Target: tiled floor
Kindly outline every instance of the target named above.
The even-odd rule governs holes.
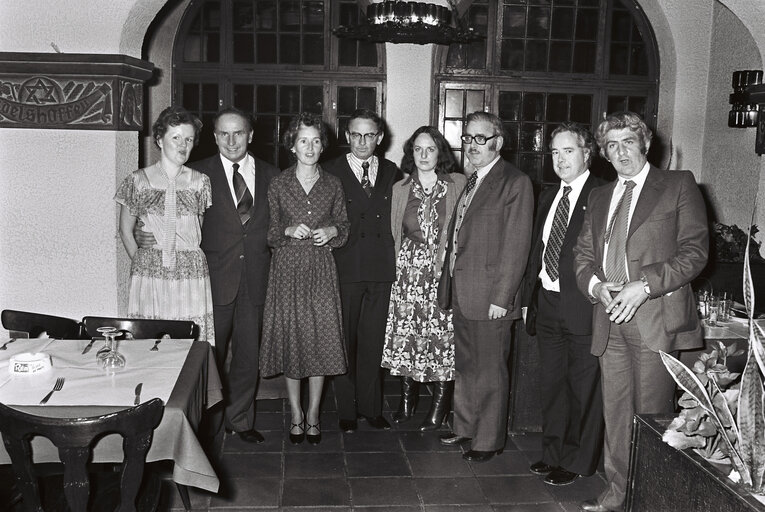
[[[483,464],[467,463],[461,457],[461,448],[440,445],[437,433],[420,433],[417,429],[430,403],[429,391],[423,389],[417,413],[413,419],[388,431],[377,431],[360,421],[358,431],[349,435],[339,431],[333,389],[329,382],[321,416],[323,439],[317,447],[309,444],[292,445],[286,437],[286,428],[289,424],[289,408],[285,400],[259,400],[256,427],[267,439],[260,445],[248,444],[231,435],[224,439],[222,459],[218,468],[222,486],[218,496],[191,490],[193,510],[226,510],[230,512],[261,510],[308,511],[430,512],[453,511],[513,511],[522,512],[575,511],[579,502],[596,496],[605,486],[601,472],[590,478],[580,478],[569,486],[557,487],[544,484],[542,478],[529,473],[528,466],[539,458],[540,434],[511,435],[502,454]],[[166,482],[161,510],[182,510],[182,504],[174,486]],[[390,377],[386,382],[386,417],[398,406],[398,382]]]

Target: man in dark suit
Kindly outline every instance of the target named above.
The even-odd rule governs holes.
[[[590,354],[592,326],[592,303],[577,289],[573,258],[573,249],[582,226],[590,190],[606,183],[590,173],[589,166],[596,149],[593,136],[587,129],[575,123],[563,123],[552,132],[550,146],[554,171],[561,181],[558,186],[548,188],[541,193],[533,233],[534,239],[525,278],[523,304],[527,307],[526,328],[530,335],[536,334],[540,358],[540,389],[543,424],[542,459],[530,466],[531,473],[546,475],[545,482],[554,485],[570,484],[580,475],[591,475],[596,471],[601,451],[603,431],[602,404],[598,358]]]
[[[593,312],[592,354],[599,357],[603,381],[603,399],[606,434],[604,461],[608,485],[598,499],[580,503],[581,510],[596,512],[622,509],[626,492],[633,414],[673,413],[675,383],[661,361],[659,350],[670,353],[702,347],[703,336],[690,283],[706,265],[708,252],[708,229],[704,201],[690,171],[662,171],[649,164],[646,157],[651,141],[651,132],[639,116],[629,111],[608,116],[597,129],[596,138],[602,155],[612,163],[618,174],[617,182],[593,190],[589,198],[585,220],[574,251],[578,287],[595,305]]]
[[[270,252],[266,239],[269,222],[267,191],[270,180],[280,172],[276,167],[249,154],[246,149],[254,136],[250,116],[234,107],[220,110],[214,119],[214,134],[219,154],[190,165],[210,177],[212,192],[212,206],[206,211],[203,222],[201,247],[205,253],[210,273],[214,311],[216,360],[224,382],[225,424],[227,429],[238,433],[240,438],[249,442],[263,442],[263,436],[254,429],[255,413],[255,395],[258,378],[258,358],[262,320],[270,262]],[[228,349],[232,355],[228,372],[223,372]]]
[[[521,317],[520,287],[529,252],[533,212],[533,193],[529,177],[499,156],[504,140],[501,121],[494,115],[479,111],[468,115],[462,138],[464,151],[473,169],[456,207],[450,227],[450,238],[441,279],[446,283],[451,279],[450,287],[439,286],[439,303],[444,305],[449,291],[454,312],[453,320],[455,333],[455,380],[453,432],[441,436],[441,443],[451,445],[471,441],[471,448],[462,455],[468,461],[485,462],[504,449],[506,433],[509,387],[509,372],[508,365],[513,321]]]
[[[395,277],[394,241],[391,231],[391,200],[393,183],[402,177],[396,164],[373,154],[384,136],[384,122],[375,112],[359,108],[349,119],[345,134],[351,152],[323,165],[325,170],[340,178],[344,190],[350,227],[348,242],[342,247],[333,251],[338,269],[342,306],[343,324],[348,360],[348,374],[333,378],[338,407],[340,429],[347,433],[357,429],[357,417],[363,417],[372,428],[389,429],[390,425],[382,415],[382,381],[380,368],[391,288]]]

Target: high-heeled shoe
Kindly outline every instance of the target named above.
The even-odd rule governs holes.
[[[441,427],[442,423],[449,411],[451,399],[454,387],[454,381],[447,381],[443,382],[434,382],[432,403],[429,411],[419,429],[421,431],[425,431],[436,430]]]
[[[414,413],[416,406],[419,383],[410,377],[401,377],[401,395],[398,409],[392,417],[395,423],[403,423],[409,420]]]
[[[319,432],[316,434],[310,434],[306,433],[306,438],[309,443],[313,445],[318,445],[321,441],[322,437],[320,427],[320,421],[317,421],[317,423],[312,425],[306,422],[306,432],[307,432],[313,429]]]
[[[289,439],[291,443],[296,445],[302,443],[306,436],[305,418],[298,423],[291,423],[289,433]],[[293,428],[298,428],[301,432],[297,434],[292,433]]]

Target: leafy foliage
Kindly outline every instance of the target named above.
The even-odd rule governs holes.
[[[760,245],[751,239],[757,228],[752,225],[752,231],[746,242],[743,252],[744,266],[744,294],[749,322],[749,344],[746,364],[741,374],[730,372],[728,368],[728,358],[745,353],[734,345],[727,347],[721,342],[711,352],[702,354],[691,370],[669,354],[661,352],[662,362],[684,392],[679,401],[681,412],[672,422],[663,436],[663,440],[672,446],[681,449],[691,448],[704,458],[713,462],[730,464],[739,475],[742,483],[753,491],[761,493],[765,490],[763,483],[765,472],[765,390],[763,378],[765,371],[765,330],[753,321],[754,296],[750,265],[751,244]]]

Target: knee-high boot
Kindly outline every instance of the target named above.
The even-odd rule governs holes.
[[[414,412],[416,405],[419,383],[410,377],[401,377],[401,394],[399,406],[397,412],[393,414],[393,420],[397,423],[402,423],[407,421],[410,419]]]
[[[454,381],[447,381],[443,382],[434,382],[432,403],[430,409],[419,430],[424,431],[435,430],[439,428],[449,411],[451,399],[454,387]]]

